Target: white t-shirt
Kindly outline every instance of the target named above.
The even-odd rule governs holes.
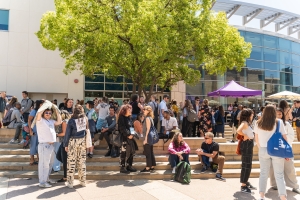
[[[258,139],[260,147],[267,147],[267,143],[268,141],[275,132],[277,124],[277,120],[274,126],[272,131],[268,131],[260,129],[256,122],[254,129],[254,133],[258,135]],[[287,134],[285,128],[285,127],[282,120],[278,120],[280,121],[280,126],[279,131],[282,135],[286,135]]]
[[[55,121],[50,119],[51,120],[47,120],[43,118],[41,118],[41,120],[36,122],[36,126],[38,134],[38,139],[39,143],[49,143],[56,142],[56,136],[55,127],[54,125]]]
[[[163,120],[164,116],[163,118],[162,108],[163,110],[164,111],[168,110],[168,109],[166,105],[166,102],[163,100],[162,100],[159,105],[160,120]]]
[[[294,142],[294,137],[295,133],[293,129],[293,128],[289,122],[286,122],[286,126],[285,127],[287,134],[287,141],[292,147],[293,140]]]
[[[97,106],[96,110],[97,109],[99,110],[98,115],[99,118],[101,119],[105,119],[109,113],[109,106],[110,108],[109,104],[105,103],[101,103]]]
[[[174,125],[177,129],[178,128],[178,124],[176,118],[172,117],[171,116],[169,120],[166,120],[165,117],[162,121],[162,126],[166,127],[165,128],[165,130],[170,131],[168,130],[173,130]]]

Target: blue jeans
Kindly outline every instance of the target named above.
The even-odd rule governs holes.
[[[132,114],[131,117],[133,123],[137,118],[137,114]]]
[[[31,136],[30,143],[30,155],[36,155],[38,152],[38,136],[35,132],[33,136]]]
[[[101,130],[102,126],[104,121],[107,121],[104,119],[98,118],[97,122],[96,127],[97,130]]]
[[[203,164],[205,164],[205,166],[209,167],[210,165],[209,157],[205,156],[206,155],[201,155]],[[207,151],[203,150],[204,153],[209,153]]]
[[[172,168],[176,167],[179,162],[180,162],[179,157],[175,154],[170,154],[169,157],[169,161],[171,165]],[[188,163],[189,163],[189,154],[182,154],[183,160],[184,161]]]
[[[49,180],[49,176],[51,172],[53,163],[54,161],[54,154],[55,156],[54,149],[54,144],[44,143],[39,143],[38,148],[39,157],[38,170],[39,182],[40,184],[44,184]]]
[[[60,171],[61,167],[61,162],[57,160],[56,156],[55,157],[54,162],[52,167],[53,171]],[[58,152],[59,147],[60,149],[60,144],[59,142],[55,142],[54,144],[54,148],[55,154],[55,156],[57,151]]]

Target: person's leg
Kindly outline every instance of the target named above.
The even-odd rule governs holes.
[[[172,168],[176,167],[179,162],[179,159],[177,155],[175,154],[170,154],[169,157],[169,161],[171,165]]]
[[[55,155],[53,166],[52,167],[53,171],[60,171],[61,167],[60,169],[61,162],[56,159],[56,157]],[[57,153],[59,148],[60,148],[60,143],[59,142],[55,142],[54,145],[54,149],[55,153]]]
[[[259,192],[261,197],[264,198],[266,190],[268,177],[269,177],[269,174],[271,162],[271,158],[267,152],[267,148],[265,147],[260,147],[259,150],[259,158],[260,168],[259,185]]]
[[[122,168],[126,167],[125,166],[126,152],[126,144],[123,143],[121,148],[120,159],[120,163]]]
[[[284,176],[285,182],[287,186],[295,189],[299,189],[299,185],[297,179],[297,175],[295,169],[294,162],[294,158],[292,158],[292,159],[288,161],[284,161]]]
[[[213,158],[213,163],[218,164],[218,169],[216,173],[220,173],[222,176],[225,161],[225,157],[220,155],[216,156]]]
[[[182,154],[183,160],[184,161],[190,164],[189,159],[189,154]]]
[[[18,140],[20,135],[22,131],[22,124],[18,124],[16,128],[15,133],[14,140]]]
[[[160,133],[164,133],[164,126],[162,126],[162,120],[160,120]]]
[[[241,172],[240,181],[241,182],[243,186],[245,186],[249,179],[252,167],[253,149],[253,141],[251,140],[245,140],[247,141],[243,141],[241,145],[242,159],[242,168]]]
[[[296,127],[297,139],[299,143],[300,141],[300,127]]]
[[[28,121],[29,113],[23,113],[23,116],[22,114],[24,122],[27,123],[28,123]]]
[[[67,161],[67,181],[69,185],[69,187],[73,187],[74,178],[76,163],[77,148],[75,143],[75,139],[71,138],[68,145],[68,149],[67,156],[68,154]]]
[[[64,176],[65,180],[67,177],[67,152],[65,151],[65,147],[63,147],[63,143],[62,142],[61,149],[61,153],[63,164]]]
[[[85,138],[79,138],[78,140],[77,138],[78,150],[77,158],[78,174],[78,178],[82,186],[85,186],[86,178],[86,142]]]
[[[110,143],[110,136],[111,132],[105,132],[104,135],[104,137],[108,145],[110,151],[112,149],[112,145]]]
[[[196,120],[193,124],[192,133],[192,137],[195,137],[197,133],[197,122]]]
[[[127,166],[130,166],[130,168],[133,164],[133,159],[134,155],[132,154],[130,154],[126,162],[127,162]]]
[[[151,168],[152,164],[151,149],[151,145],[147,144],[142,146],[144,147],[144,154],[146,157],[146,168],[147,170]]]
[[[3,125],[2,121],[4,117],[4,112],[0,112],[0,128],[4,128]]]
[[[237,130],[235,126],[233,124],[232,128],[233,136],[233,141],[235,142],[237,139]]]
[[[38,168],[39,180],[40,184],[44,184],[48,181],[50,165],[51,155],[52,150],[53,152],[53,147],[51,148],[50,146],[52,145],[45,143],[41,144],[39,144],[38,148],[40,156],[41,157],[39,161]]]
[[[286,197],[286,188],[284,178],[284,165],[285,159],[283,158],[272,156],[271,156],[274,172],[274,174],[278,190],[278,193],[281,198]]]
[[[153,149],[153,145],[151,145],[151,150],[150,148],[151,153],[151,157],[152,167],[156,166],[156,162],[154,153]]]
[[[38,154],[37,153],[37,150],[36,149],[38,141],[37,142],[37,137],[36,135],[32,135],[30,141],[30,164],[33,164],[34,162],[34,155]]]
[[[54,144],[51,144],[49,148],[50,159],[49,164],[49,169],[47,179],[49,182],[49,177],[51,173],[52,169],[52,167],[56,158],[54,150],[55,147]]]

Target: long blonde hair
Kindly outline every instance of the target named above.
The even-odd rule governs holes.
[[[147,115],[144,117],[152,117],[150,118],[154,119],[154,114],[151,106],[145,106],[144,109],[145,110],[149,111]]]

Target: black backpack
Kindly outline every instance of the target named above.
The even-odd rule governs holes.
[[[3,122],[3,126],[8,126],[11,122],[16,120],[16,118],[12,120],[11,121],[12,112],[15,110],[12,109],[8,111],[6,115],[2,121]]]
[[[152,102],[154,105],[155,109],[153,115],[154,113],[154,122],[157,123],[158,121],[158,104],[153,102]]]
[[[189,184],[190,183],[191,175],[191,169],[190,165],[186,162],[185,161],[181,161],[177,166],[176,168],[176,172],[174,176],[174,180],[181,183],[185,184]]]

